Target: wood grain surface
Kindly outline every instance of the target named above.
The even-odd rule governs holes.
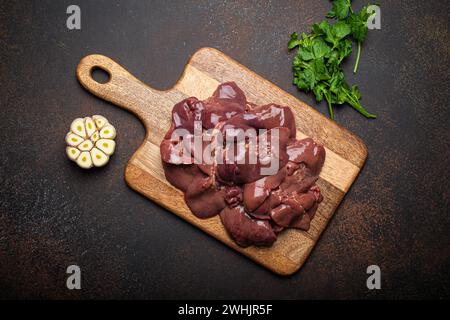
[[[355,179],[364,164],[368,150],[360,139],[310,107],[217,50],[210,48],[204,48],[197,51],[188,62],[180,79],[171,89],[164,91],[155,90],[138,80],[116,62],[102,55],[89,55],[81,60],[77,69],[78,81],[91,93],[137,115],[146,128],[146,136],[143,143],[130,160],[126,168],[125,179],[130,187],[241,253],[278,274],[289,275],[298,270],[304,263],[337,207]],[[292,107],[296,120],[298,137],[310,137],[326,147],[326,160],[317,183],[321,189],[324,197],[312,222],[310,230],[306,232],[292,229],[282,232],[272,247],[268,248],[251,247],[245,248],[238,247],[225,231],[218,216],[204,220],[196,218],[190,211],[184,201],[182,192],[170,185],[165,179],[159,152],[159,144],[170,125],[172,105],[187,97],[194,96],[200,99],[210,96],[218,84],[227,81],[235,81],[244,91],[249,101],[259,104],[275,103]],[[92,70],[96,68],[104,69],[110,76],[109,82],[103,84],[96,82],[92,77]]]

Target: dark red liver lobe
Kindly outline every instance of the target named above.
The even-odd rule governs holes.
[[[309,138],[297,140],[295,120],[290,108],[273,104],[258,106],[248,102],[243,91],[233,82],[220,84],[211,97],[202,102],[193,96],[176,104],[172,111],[172,124],[161,144],[160,151],[166,178],[173,185],[185,193],[185,201],[195,216],[202,218],[207,218],[220,214],[223,225],[233,239],[241,246],[257,245],[262,246],[271,245],[276,239],[276,234],[287,228],[308,229],[320,202],[323,198],[319,189],[315,184],[325,160],[325,149]],[[276,162],[278,170],[269,175],[261,170]],[[272,135],[278,144],[278,149],[271,145]],[[210,148],[210,141],[214,142],[220,149]],[[252,156],[256,156],[256,162],[249,163]],[[234,143],[230,145],[226,143],[229,137]],[[263,141],[268,142],[265,149],[261,146]],[[241,135],[235,132],[246,132]],[[252,141],[256,143],[252,149]],[[264,150],[267,154],[263,158]]]

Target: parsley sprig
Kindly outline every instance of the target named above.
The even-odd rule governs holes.
[[[350,87],[347,82],[342,67],[342,63],[352,52],[353,39],[358,45],[358,52],[354,70],[355,74],[357,70],[361,51],[361,44],[365,39],[368,29],[367,24],[370,14],[367,6],[362,8],[360,12],[353,12],[351,5],[351,0],[334,0],[332,8],[326,16],[338,20],[332,25],[326,20],[312,26],[311,34],[302,33],[300,37],[295,31],[292,35],[288,45],[289,50],[298,47],[298,51],[293,61],[294,84],[300,89],[307,92],[312,91],[317,101],[326,100],[331,118],[334,119],[333,105],[348,104],[367,118],[376,118],[376,115],[370,113],[364,109],[360,102],[361,96],[359,89],[356,85]]]

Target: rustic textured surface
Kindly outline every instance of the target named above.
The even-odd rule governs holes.
[[[449,158],[449,75],[450,49],[448,4],[444,1],[382,1],[382,30],[370,32],[364,46],[358,76],[348,78],[360,84],[364,105],[380,117],[368,122],[348,107],[337,110],[337,121],[361,137],[369,147],[369,158],[363,171],[344,200],[308,261],[300,272],[289,278],[280,278],[252,263],[128,188],[123,181],[125,163],[144,138],[144,128],[134,116],[88,94],[76,81],[75,68],[81,57],[94,52],[106,54],[126,66],[138,78],[157,88],[170,88],[178,78],[188,57],[202,46],[216,47],[310,105],[316,106],[311,97],[298,92],[291,84],[291,54],[284,48],[291,31],[305,31],[308,25],[322,19],[329,6],[327,1],[210,1],[190,3],[185,1],[155,2],[76,1],[82,7],[82,31],[68,31],[65,26],[67,1],[7,2],[0,9],[0,138],[3,144],[0,159],[0,295],[4,297],[45,298],[408,298],[449,297],[450,277]],[[63,137],[75,116],[95,113],[105,114],[118,129],[118,150],[108,166],[94,172],[83,172],[65,158]],[[83,291],[65,290],[65,267],[73,263],[79,264],[83,272]],[[378,264],[382,270],[382,291],[368,291],[365,286],[365,269],[370,264]],[[326,107],[320,104],[317,109],[326,114]],[[349,60],[347,71],[353,66]]]

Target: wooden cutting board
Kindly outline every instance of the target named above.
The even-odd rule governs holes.
[[[101,55],[90,55],[82,59],[77,68],[77,78],[88,91],[101,98],[130,111],[139,117],[146,129],[146,136],[143,143],[128,162],[125,173],[125,179],[130,187],[236,250],[262,265],[279,274],[288,275],[297,271],[304,263],[337,207],[357,176],[367,157],[367,148],[359,138],[310,107],[216,49],[202,48],[196,52],[187,64],[181,77],[172,89],[161,91],[151,88],[134,77],[121,66],[109,58]],[[249,101],[259,104],[274,103],[291,107],[295,115],[299,138],[310,137],[326,147],[326,159],[318,183],[325,200],[320,205],[308,232],[292,229],[282,232],[272,247],[268,248],[251,247],[243,248],[236,245],[226,232],[218,216],[204,220],[196,218],[190,211],[184,202],[182,192],[171,186],[165,179],[160,158],[159,145],[171,122],[171,110],[174,104],[187,97],[192,96],[203,99],[211,95],[219,83],[233,80],[245,93]],[[104,69],[110,76],[109,82],[101,85],[90,76],[94,68]]]

